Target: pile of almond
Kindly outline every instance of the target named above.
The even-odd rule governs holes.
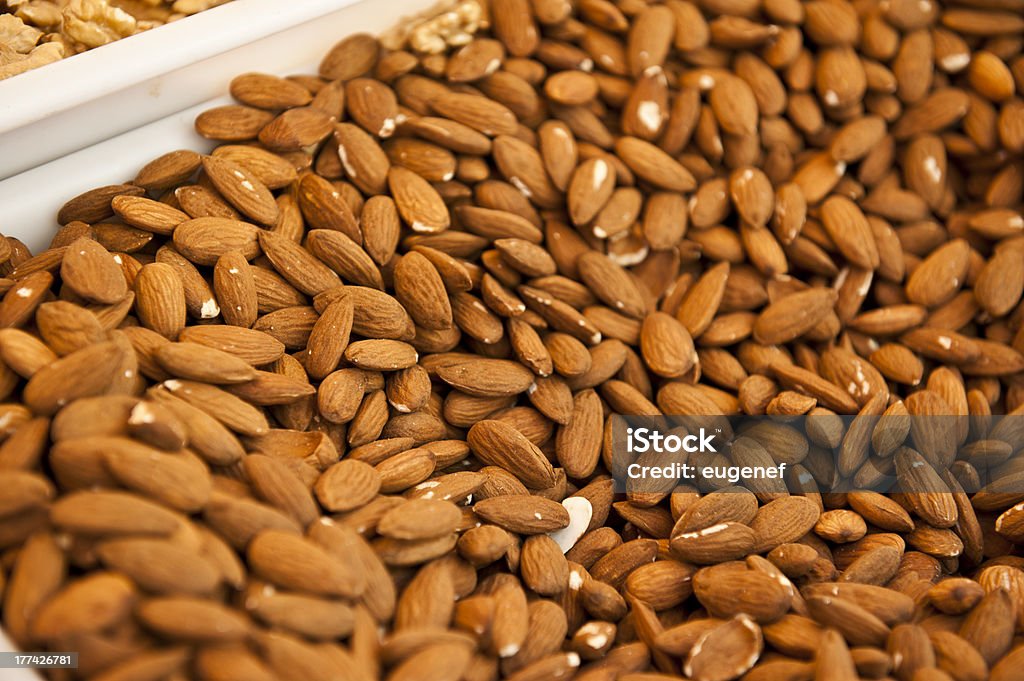
[[[177,149],[152,160],[127,184],[99,187],[67,201],[50,248],[34,256],[15,238],[0,239],[0,624],[22,650],[79,651],[79,669],[49,671],[51,678],[108,681],[530,681],[789,680],[1010,681],[1024,668],[1024,471],[1014,453],[1024,445],[1024,6],[1020,0],[664,0],[492,0],[465,4],[409,30],[407,48],[387,48],[370,35],[350,35],[328,52],[317,75],[241,74],[229,87],[237,103],[201,113],[195,129],[220,145],[209,155]],[[681,485],[655,493],[614,493],[614,415],[771,416],[702,462],[787,462],[786,487]],[[889,478],[900,493],[870,491]]]

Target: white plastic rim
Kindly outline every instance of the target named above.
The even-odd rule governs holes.
[[[238,0],[5,80],[0,81],[0,180],[224,94],[231,77],[254,69],[279,74],[314,68],[331,44],[353,32],[379,33],[394,26],[403,16],[421,12],[433,4],[432,0]]]
[[[251,70],[276,74],[315,73],[321,57],[336,41],[356,32],[382,33],[396,25],[402,17],[419,14],[436,4],[436,0],[301,0],[236,0],[230,3],[142,35],[111,44],[0,83],[0,229],[0,233],[22,239],[34,253],[46,247],[57,227],[56,212],[70,198],[93,187],[130,181],[144,164],[161,154],[177,149],[208,150],[212,145],[194,132],[195,115],[209,107],[230,102],[224,95],[231,77]],[[7,132],[2,127],[16,116],[4,110],[10,106],[6,84],[18,85],[21,78],[51,78],[46,72],[74,65],[74,61],[108,56],[134,41],[141,46],[149,38],[165,40],[158,34],[214,17],[216,26],[223,24],[230,8],[246,8],[246,12],[259,12],[259,7],[302,7],[303,17],[309,13],[307,5],[335,9],[306,22],[290,22],[290,28],[214,56],[201,59],[198,46],[194,61],[139,84]],[[197,43],[203,44],[208,36],[196,34]],[[140,47],[135,59],[150,51]],[[4,173],[15,166],[20,169],[16,174]]]
[[[35,254],[46,248],[59,226],[56,220],[57,212],[67,200],[91,188],[130,181],[147,162],[164,153],[178,149],[189,149],[204,152],[212,148],[213,144],[194,133],[193,123],[196,115],[207,108],[229,100],[225,98],[207,102],[68,155],[0,182],[0,205],[3,209],[0,233],[20,239]]]

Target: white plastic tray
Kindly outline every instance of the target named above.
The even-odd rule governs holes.
[[[231,77],[250,70],[276,74],[315,73],[321,57],[337,41],[355,32],[381,33],[397,25],[403,17],[419,14],[436,4],[434,0],[237,0],[206,12],[0,82],[0,232],[24,240],[34,251],[45,246],[56,227],[55,213],[66,200],[93,187],[130,180],[145,163],[163,153],[180,148],[206,150],[211,145],[194,133],[193,122],[199,111],[228,101],[225,96]]]

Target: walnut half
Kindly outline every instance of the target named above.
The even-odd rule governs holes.
[[[173,4],[172,8],[174,12],[190,15],[224,4],[230,0],[176,0]]]
[[[64,55],[64,48],[61,43],[51,42],[37,46],[27,55],[18,55],[21,57],[5,63],[0,57],[0,80],[14,76],[30,70],[62,59]],[[4,54],[0,50],[0,55]]]
[[[19,18],[10,14],[0,14],[0,45],[19,54],[26,55],[30,53],[36,45],[42,35],[42,31],[27,25]]]
[[[97,47],[134,34],[137,30],[137,23],[134,17],[121,9],[111,6],[104,0],[72,0],[63,8],[63,32],[72,39],[90,48]]]
[[[466,0],[452,8],[411,28],[409,35],[409,45],[417,51],[432,54],[442,53],[447,47],[464,45],[472,40],[472,36],[480,27],[482,15],[481,6],[474,0]]]
[[[59,29],[62,19],[61,8],[54,2],[47,0],[31,0],[17,3],[15,15],[26,23],[39,29],[48,30]]]

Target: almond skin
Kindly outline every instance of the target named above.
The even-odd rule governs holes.
[[[78,295],[98,303],[114,303],[124,298],[127,292],[127,286],[123,273],[109,252],[94,240],[83,237],[70,244],[61,263],[61,276]]]
[[[493,465],[499,465],[509,470],[529,486],[541,488],[554,483],[554,473],[550,464],[537,447],[513,427],[498,421],[486,420],[479,422],[472,427],[467,435],[470,447],[481,459]]]
[[[802,335],[816,326],[833,307],[837,299],[836,293],[829,289],[813,288],[802,292],[792,294],[766,307],[756,320],[753,331],[755,336],[761,343],[770,344],[786,342]]]
[[[662,312],[653,312],[646,317],[641,328],[640,342],[645,363],[657,374],[668,377],[677,377],[682,375],[693,365],[694,359],[693,342],[685,328],[674,318]]]

